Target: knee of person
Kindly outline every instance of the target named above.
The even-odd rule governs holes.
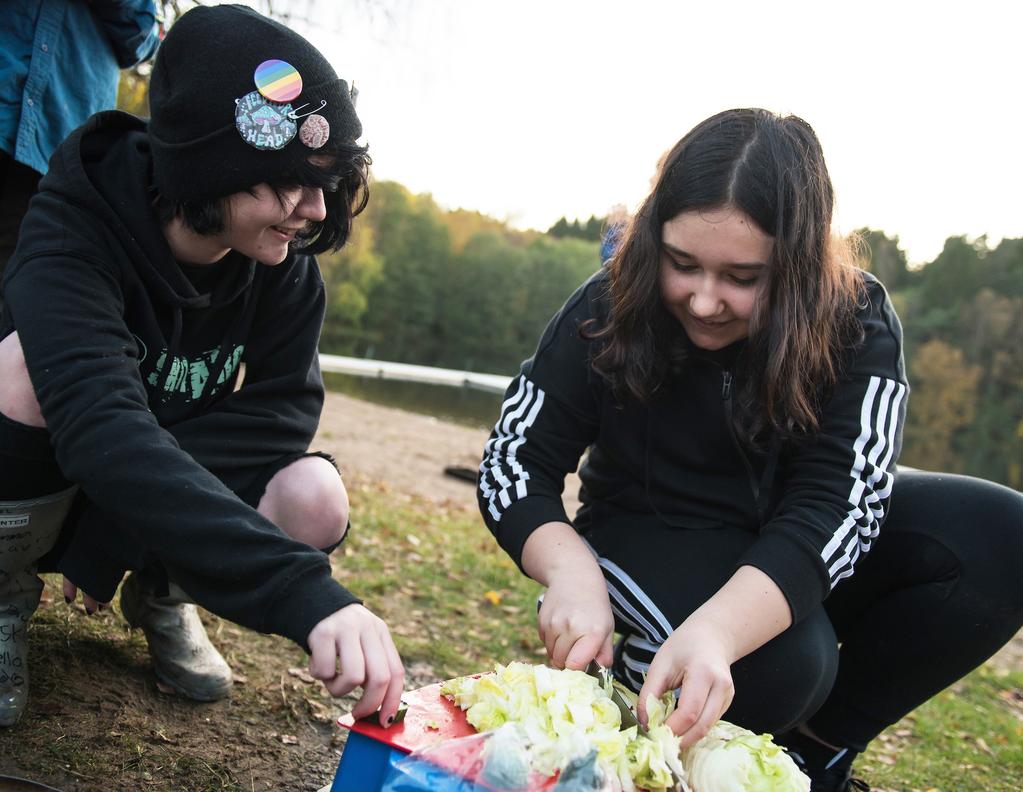
[[[334,546],[343,538],[348,525],[349,505],[347,493],[338,473],[328,461],[318,457],[305,457],[279,473],[266,489],[270,499],[266,510],[279,527],[294,538],[320,549]]]
[[[0,413],[12,420],[28,426],[43,428],[45,424],[35,392],[28,374],[22,347],[17,332],[13,332],[0,342]]]
[[[318,548],[323,549],[335,546],[343,540],[347,532],[349,520],[349,503],[346,490],[339,476],[337,481],[324,487],[321,499],[316,508],[319,522],[318,527],[318,538],[314,545]]]
[[[725,718],[757,732],[782,733],[805,721],[822,706],[833,686],[838,666],[838,641],[823,608],[819,608],[809,616],[735,664],[732,669],[736,691],[733,703]]]
[[[1023,577],[1019,573],[1019,560],[1023,555],[1023,494],[1006,486],[974,477],[936,474],[919,474],[913,480],[912,503],[917,520],[903,519],[917,533],[922,533],[933,542],[920,541],[911,536],[905,543],[908,552],[931,553],[915,562],[921,569],[934,569],[933,557],[941,553],[948,557],[944,567],[954,567],[956,584],[976,600],[988,600],[1000,609],[1008,606],[1023,613]],[[892,535],[905,528],[897,526]]]

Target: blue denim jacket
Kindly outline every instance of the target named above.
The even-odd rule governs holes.
[[[152,56],[159,40],[154,0],[3,0],[2,7],[4,21],[0,28],[0,147],[18,161],[44,174],[50,156],[60,142],[95,112],[115,107],[120,68],[126,68]]]

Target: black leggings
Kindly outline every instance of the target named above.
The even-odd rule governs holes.
[[[736,695],[724,718],[756,731],[780,734],[803,722],[825,741],[860,751],[881,731],[985,661],[1023,626],[1023,495],[1005,487],[969,477],[902,470],[895,485],[891,511],[871,552],[857,564],[854,576],[840,582],[830,597],[806,618],[732,666]],[[742,529],[678,530],[649,515],[618,514],[593,527],[585,536],[600,557],[621,638],[616,652],[615,675],[636,691],[659,644],[734,574],[736,561],[757,536]]]

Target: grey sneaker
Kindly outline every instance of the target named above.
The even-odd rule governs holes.
[[[183,696],[198,701],[216,701],[229,695],[233,681],[231,669],[209,639],[195,607],[176,586],[171,586],[171,594],[166,597],[156,597],[140,573],[131,573],[121,587],[120,603],[122,612],[130,626],[144,631],[157,678]]]

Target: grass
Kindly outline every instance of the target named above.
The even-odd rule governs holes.
[[[374,494],[360,493],[361,508],[357,526],[337,563],[368,606],[386,620],[406,661],[427,663],[444,678],[475,672],[509,658],[536,658],[543,651],[532,620],[539,586],[521,575],[512,561],[500,551],[475,512],[408,499],[399,505],[385,493]]]
[[[32,624],[33,684],[30,710],[20,725],[0,738],[0,772],[16,771],[67,789],[84,790],[120,788],[214,790],[317,789],[331,780],[343,737],[332,723],[352,701],[336,702],[294,672],[306,664],[303,652],[282,639],[259,636],[212,617],[207,622],[211,635],[242,679],[229,702],[201,706],[158,694],[148,669],[142,637],[128,632],[116,610],[91,619],[62,602],[55,577],[48,580],[48,599]],[[397,494],[383,486],[356,483],[351,488],[355,528],[335,558],[336,575],[389,624],[415,685],[478,671],[515,659],[541,663],[544,654],[535,630],[535,599],[539,586],[525,578],[495,544],[474,511]],[[878,790],[933,792],[984,791],[1023,790],[1023,673],[984,666],[887,731],[857,763],[858,774]]]
[[[957,790],[983,790],[993,792],[1017,792],[1023,788],[1023,671],[992,668],[989,664],[980,668],[912,713],[879,737],[858,765],[862,775],[876,788],[887,790],[936,790],[942,792]]]

